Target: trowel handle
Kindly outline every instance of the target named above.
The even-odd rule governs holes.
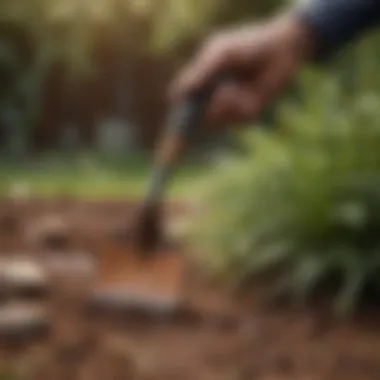
[[[215,90],[222,80],[226,80],[227,75],[219,75],[197,91],[192,94],[173,109],[169,117],[163,137],[159,144],[153,168],[150,179],[146,201],[146,205],[159,201],[162,196],[167,178],[169,177],[174,165],[176,164],[181,155],[184,145],[189,138],[193,128],[200,123],[206,106]]]
[[[176,106],[175,106],[170,114],[159,149],[157,153],[159,162],[165,165],[170,165],[174,164],[181,154],[184,143],[186,143],[190,137],[193,130],[201,121],[206,107],[214,92],[220,83],[225,81],[229,78],[224,74],[220,74],[211,80],[204,86],[190,95]]]

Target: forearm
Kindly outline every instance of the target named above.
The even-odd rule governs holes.
[[[310,0],[304,5],[299,6],[296,10],[297,17],[310,29],[316,41],[316,58],[322,58],[329,55],[354,39],[367,30],[375,26],[380,24],[380,0]]]

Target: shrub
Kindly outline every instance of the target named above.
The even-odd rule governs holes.
[[[380,105],[375,81],[360,82],[360,91],[348,91],[339,81],[334,72],[322,76],[312,71],[305,71],[300,78],[301,101],[289,101],[281,106],[276,122],[277,134],[259,130],[243,133],[242,139],[247,149],[246,156],[225,159],[208,178],[200,192],[201,211],[192,221],[187,231],[189,240],[203,253],[206,266],[217,273],[227,275],[237,282],[280,268],[281,274],[273,284],[275,288],[304,300],[327,279],[333,277],[339,284],[335,300],[336,312],[351,312],[368,284],[374,289],[380,289],[380,148]]]

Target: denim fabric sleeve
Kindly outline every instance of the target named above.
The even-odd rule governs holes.
[[[318,42],[318,49],[317,58],[322,59],[326,58],[345,44],[352,41],[366,30],[380,24],[380,0],[310,0],[301,5],[295,10],[300,20],[304,22],[309,26],[316,37]]]

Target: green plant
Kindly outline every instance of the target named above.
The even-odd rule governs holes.
[[[281,108],[276,119],[277,133],[255,131],[242,134],[248,154],[243,158],[226,159],[207,180],[199,198],[202,212],[189,225],[188,234],[189,242],[196,242],[198,248],[205,256],[205,264],[213,270],[229,276],[239,283],[246,278],[279,269],[281,273],[273,287],[305,301],[308,295],[327,279],[334,278],[339,284],[335,300],[336,310],[343,313],[352,311],[367,285],[380,291],[380,189],[380,101],[378,95],[379,84],[374,70],[362,71],[362,80],[349,93],[335,71],[322,74],[310,70],[304,71],[300,77],[301,101],[287,101]],[[362,64],[369,68],[373,54],[360,56],[355,69],[360,70]]]

